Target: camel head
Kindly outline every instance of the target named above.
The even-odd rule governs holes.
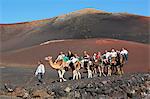
[[[45,60],[48,61],[52,59],[52,57],[51,56],[47,56],[46,58],[45,56]]]

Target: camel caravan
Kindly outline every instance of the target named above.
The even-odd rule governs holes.
[[[71,69],[72,71],[72,79],[74,80],[81,79],[81,69],[83,69],[87,74],[87,78],[91,78],[95,76],[100,76],[98,77],[105,76],[110,76],[113,74],[121,75],[124,74],[123,67],[124,64],[127,63],[128,59],[128,51],[124,48],[123,47],[120,51],[118,50],[113,49],[110,51],[104,50],[106,51],[102,54],[101,52],[94,53],[91,57],[86,51],[83,52],[83,56],[81,57],[76,54],[74,54],[70,51],[69,50],[67,54],[65,54],[62,52],[61,51],[55,61],[53,61],[52,56],[49,56],[45,57],[45,59],[53,69],[57,70],[60,82],[67,81],[64,77],[65,72]],[[36,75],[38,75],[38,78],[40,82],[43,75],[45,72],[44,65],[40,62],[39,61],[39,65],[36,71]],[[39,74],[38,72],[39,70]]]

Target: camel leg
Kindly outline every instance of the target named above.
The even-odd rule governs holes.
[[[119,66],[117,66],[117,74],[121,75],[121,71]]]
[[[97,74],[97,70],[95,66],[94,71],[94,73]]]
[[[104,72],[104,66],[101,66],[101,71],[104,77],[105,76],[106,76]]]
[[[84,61],[82,59],[81,64],[82,69],[84,66]]]
[[[124,74],[123,67],[120,67],[121,76],[122,75]]]
[[[64,75],[66,71],[64,69],[60,71],[62,71],[62,77],[63,81],[67,81],[64,77]]]
[[[77,75],[77,71],[75,70],[73,70],[73,80],[75,80]]]
[[[92,75],[92,71],[90,69],[90,78],[94,77]]]
[[[78,76],[80,80],[81,78],[81,74],[78,70]]]
[[[98,66],[99,74],[100,78],[102,76],[102,72],[100,66]]]
[[[107,76],[111,76],[112,70],[111,71],[111,66],[108,66],[108,72]]]
[[[88,71],[88,78],[92,78],[92,72],[89,68]]]
[[[61,70],[58,70],[58,74],[60,81],[61,83],[62,81],[62,77]]]
[[[76,69],[76,80],[78,80],[79,79],[78,72]]]

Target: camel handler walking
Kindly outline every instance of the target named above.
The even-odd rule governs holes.
[[[42,80],[45,73],[45,67],[41,61],[38,61],[38,66],[35,72],[35,76],[37,76],[39,82],[42,83],[44,82]]]

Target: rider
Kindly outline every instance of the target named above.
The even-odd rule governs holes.
[[[97,60],[97,56],[96,58],[97,54],[95,53],[94,52],[92,59],[96,62]]]
[[[86,52],[88,51],[84,51],[83,54],[83,56],[81,62],[82,63],[81,66],[82,67],[88,66],[87,65],[90,60],[90,57],[88,53]]]
[[[106,62],[108,63],[110,59],[111,55],[111,53],[109,51],[105,50],[105,52]]]
[[[98,53],[94,53],[93,55],[93,59],[96,63],[101,57],[101,52],[96,52]]]
[[[67,57],[68,57],[70,61],[72,56],[73,58],[75,55],[70,51],[68,51]]]
[[[101,57],[101,52],[99,51],[96,56],[97,59],[100,59]]]
[[[81,61],[81,57],[78,56],[78,54],[74,54],[75,58],[79,59],[77,60],[80,61]]]
[[[90,57],[88,53],[86,52],[88,51],[84,51],[84,53],[83,57],[85,61],[89,61],[90,59]]]
[[[65,54],[62,52],[60,52],[56,60],[55,59],[55,63],[58,61],[63,60],[63,57],[65,57]]]
[[[117,53],[114,48],[113,50],[112,48],[111,53],[111,57],[114,58],[112,57],[116,58],[117,57]]]
[[[120,53],[122,56],[123,54],[123,56],[127,62],[128,58],[128,51],[124,48],[123,47]]]
[[[75,53],[73,57],[71,57],[71,61],[73,64],[77,62],[78,60],[79,62],[79,56],[76,54]]]
[[[114,58],[115,60],[116,62],[117,53],[114,48],[113,50],[112,48],[111,53],[111,62]]]

